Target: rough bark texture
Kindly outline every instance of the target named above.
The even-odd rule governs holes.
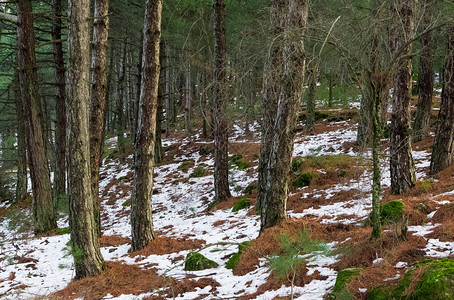
[[[394,90],[392,100],[392,107],[390,147],[391,192],[393,194],[401,194],[412,188],[415,184],[415,170],[412,156],[411,139],[410,110],[411,88],[411,76],[412,66],[411,62],[412,44],[409,42],[413,33],[414,21],[414,16],[416,5],[416,0],[395,0],[392,9],[393,17],[399,20],[391,29],[391,42],[390,46],[396,64],[393,79],[393,86]]]
[[[15,104],[17,115],[18,126],[17,127],[17,159],[16,164],[18,169],[17,171],[16,190],[16,194],[15,198],[17,202],[18,201],[25,199],[27,195],[27,173],[26,144],[26,122],[23,110],[19,82],[19,74],[16,70],[14,76],[15,80],[14,89]]]
[[[124,127],[124,95],[125,73],[126,49],[126,38],[123,43],[121,53],[118,79],[117,86],[117,141],[119,157],[120,163],[125,163],[125,150]]]
[[[226,112],[227,104],[227,81],[226,58],[225,20],[225,5],[223,0],[213,0],[214,14],[214,30],[215,42],[214,46],[215,56],[214,66],[215,74],[215,81],[213,107],[214,135],[214,165],[215,167],[214,176],[215,202],[225,201],[230,195],[228,176],[228,128]]]
[[[268,197],[267,193],[269,188],[265,185],[266,181],[266,173],[268,161],[270,155],[273,129],[277,108],[279,93],[279,82],[283,67],[283,42],[282,38],[285,28],[285,18],[281,15],[285,13],[284,10],[288,5],[288,0],[273,1],[270,10],[270,49],[269,56],[265,63],[263,81],[263,105],[264,109],[261,127],[261,137],[260,156],[258,170],[258,192],[256,210],[261,213],[262,203]]]
[[[40,97],[38,92],[36,60],[35,53],[35,43],[31,1],[27,0],[19,0],[18,3],[19,20],[20,24],[17,28],[19,55],[19,74],[21,85],[21,95],[27,129],[27,143],[29,160],[30,174],[32,184],[33,198],[32,213],[34,225],[34,230],[36,234],[44,233],[56,227],[56,222],[53,205],[49,167],[46,152],[45,139],[43,125],[43,116]]]
[[[284,1],[278,0],[273,2],[273,16],[278,18],[274,24],[279,27],[285,24],[284,37],[284,45],[282,51],[282,72],[279,77],[280,89],[276,100],[272,100],[271,103],[277,103],[275,111],[270,111],[267,103],[265,102],[264,115],[270,115],[271,122],[271,130],[267,132],[270,144],[268,150],[267,157],[260,156],[265,161],[261,170],[263,174],[259,176],[261,219],[261,230],[277,225],[287,217],[286,206],[288,195],[288,187],[298,110],[304,81],[305,61],[303,42],[304,30],[306,26],[308,5],[306,0],[294,0]],[[280,51],[270,53],[272,56]]]
[[[69,61],[68,84],[68,113],[67,117],[68,133],[67,137],[68,151],[68,182],[71,236],[76,278],[99,275],[104,270],[104,262],[100,252],[96,224],[93,209],[95,198],[92,194],[91,184],[89,126],[89,94],[90,60],[89,53],[90,49],[89,18],[89,0],[70,0],[68,10],[68,51]]]
[[[360,106],[359,123],[358,121],[357,137],[356,144],[361,147],[369,146],[371,142],[372,134],[372,101],[373,101],[370,97],[369,91],[370,85],[370,74],[363,74],[362,91],[362,96]]]
[[[106,68],[108,40],[108,29],[109,25],[108,12],[109,8],[108,4],[108,0],[96,0],[94,3],[94,14],[95,18],[93,26],[93,44],[91,62],[92,75],[91,80],[90,124],[90,154],[91,184],[93,200],[93,212],[96,225],[96,231],[100,237],[101,232],[100,223],[99,194],[99,171],[101,163],[105,128],[105,118],[107,105],[107,81]]]
[[[420,41],[421,45],[420,68],[418,82],[419,97],[418,101],[416,114],[413,129],[413,141],[416,142],[420,141],[428,136],[430,124],[430,114],[432,105],[432,101],[434,81],[433,56],[433,50],[432,33],[428,32],[421,36]],[[422,30],[426,30],[430,27],[431,17],[431,0],[425,0],[423,5]]]
[[[190,135],[192,130],[191,125],[191,109],[192,105],[191,84],[191,66],[189,62],[187,64],[186,70],[187,70],[186,74],[185,83],[185,108],[184,112],[185,122],[185,131],[186,135]]]
[[[442,101],[439,116],[439,124],[437,128],[435,140],[431,160],[430,173],[435,174],[450,165],[454,162],[454,80],[454,26],[451,25],[448,29],[448,40],[446,62],[445,60],[442,93]]]
[[[144,25],[143,56],[142,62],[141,91],[139,105],[139,117],[138,130],[135,142],[135,157],[134,168],[135,172],[131,214],[132,236],[132,251],[141,249],[148,245],[154,238],[155,235],[153,230],[152,213],[153,172],[156,117],[157,108],[158,86],[160,70],[159,60],[161,28],[161,22],[162,0],[147,0],[146,5]]]
[[[52,44],[53,48],[53,56],[55,67],[55,74],[56,88],[55,92],[56,110],[55,148],[56,152],[56,169],[54,181],[54,185],[55,201],[62,201],[66,192],[66,112],[65,69],[63,51],[63,46],[62,42],[55,42]],[[62,5],[61,0],[52,0],[53,17],[52,32],[52,39],[55,41],[61,41],[62,17]]]

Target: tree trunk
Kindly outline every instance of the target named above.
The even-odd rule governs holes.
[[[26,198],[27,194],[27,173],[26,144],[26,122],[23,110],[23,106],[21,100],[20,88],[19,84],[20,80],[18,71],[16,70],[14,74],[15,81],[14,88],[14,94],[18,125],[17,130],[17,169],[16,194],[15,198],[17,202],[22,200]]]
[[[330,107],[334,106],[333,105],[333,84],[331,71],[328,75],[329,94],[328,105]]]
[[[308,85],[306,108],[306,134],[313,134],[314,130],[315,120],[315,100],[316,78],[316,70],[315,70],[311,68],[308,72],[309,76],[308,81],[309,81]]]
[[[90,125],[90,156],[91,178],[91,184],[93,200],[93,211],[96,230],[99,237],[101,235],[99,199],[99,170],[100,170],[104,139],[106,110],[107,106],[108,90],[106,67],[107,56],[109,20],[108,15],[109,5],[108,0],[96,0],[94,4],[94,14],[95,18],[93,30],[93,45],[91,61],[92,74],[91,79]]]
[[[394,59],[397,63],[393,78],[393,86],[394,90],[392,100],[393,109],[391,121],[390,154],[391,184],[391,194],[400,194],[404,193],[413,187],[416,181],[414,164],[412,156],[411,139],[410,111],[411,89],[411,74],[412,66],[411,62],[412,44],[409,42],[413,32],[414,24],[414,15],[416,4],[415,0],[397,0],[392,8],[395,18],[400,20],[391,30],[391,49]]]
[[[57,203],[64,200],[66,192],[66,112],[65,69],[63,51],[63,46],[62,42],[55,42],[52,44],[53,48],[53,57],[55,65],[56,97],[55,95],[56,111],[56,128],[55,132],[56,166],[56,170],[54,178],[54,191]],[[61,0],[52,0],[53,17],[52,32],[52,39],[55,41],[61,41],[62,17],[62,5]]]
[[[191,80],[191,66],[189,62],[187,64],[186,70],[187,70],[186,74],[185,83],[185,107],[184,111],[185,123],[185,131],[186,135],[190,135],[192,130],[191,125],[191,109],[192,105]]]
[[[448,32],[448,40],[446,62],[445,60],[442,88],[442,101],[439,114],[439,122],[436,133],[433,149],[430,168],[430,174],[436,174],[453,163],[454,159],[454,79],[454,26],[450,25],[447,30]]]
[[[143,56],[142,63],[141,90],[139,106],[139,125],[135,143],[135,158],[134,167],[135,173],[131,212],[132,238],[132,251],[139,250],[145,247],[153,240],[155,235],[153,230],[152,211],[153,173],[156,118],[159,76],[160,72],[159,58],[160,48],[161,22],[162,0],[147,0],[146,5],[144,25]]]
[[[373,100],[370,96],[369,87],[370,89],[371,80],[370,75],[365,72],[362,77],[363,78],[362,87],[362,96],[360,106],[359,120],[358,124],[356,145],[361,147],[365,147],[370,146],[371,140],[373,134],[372,123],[372,118]]]
[[[418,82],[419,97],[418,101],[416,114],[413,129],[413,142],[418,142],[428,136],[430,124],[434,80],[433,59],[433,50],[432,33],[428,32],[420,37],[421,46],[420,67]],[[423,5],[422,30],[426,30],[429,29],[431,20],[431,12],[432,0],[425,0]]]
[[[101,273],[105,266],[102,256],[100,252],[96,223],[93,209],[96,198],[92,194],[90,162],[89,117],[89,96],[90,58],[89,9],[90,5],[89,0],[70,0],[68,10],[68,53],[69,61],[68,84],[68,125],[67,143],[69,152],[68,159],[68,181],[70,216],[71,238],[75,269],[77,279],[89,276],[95,276]]]
[[[226,112],[227,102],[227,81],[226,58],[225,23],[225,5],[223,0],[213,0],[214,14],[214,35],[215,39],[214,50],[215,55],[214,68],[215,83],[214,92],[213,110],[214,132],[214,168],[215,166],[214,176],[215,202],[225,201],[230,195],[228,176],[228,128]]]
[[[164,103],[165,81],[165,75],[162,71],[162,66],[165,60],[165,52],[163,43],[161,43],[160,48],[160,63],[161,67],[159,79],[158,90],[158,102],[157,106],[156,127],[155,150],[154,161],[156,165],[161,162],[163,158],[162,143],[162,126]]]
[[[123,46],[121,50],[121,54],[119,70],[119,75],[117,85],[117,117],[118,115],[117,122],[117,140],[119,156],[120,163],[125,164],[125,151],[124,128],[124,94],[125,72],[126,50],[126,37],[123,43]]]
[[[139,56],[137,67],[137,74],[136,99],[134,107],[134,134],[133,132],[134,141],[136,141],[136,135],[138,130],[139,106],[141,91],[142,71],[143,49],[143,33],[142,31],[140,43],[141,46],[139,50]]]
[[[270,145],[266,148],[268,152],[266,157],[261,155],[260,159],[265,160],[260,171],[264,173],[259,176],[261,219],[261,230],[277,225],[287,217],[286,206],[288,195],[288,187],[298,111],[304,81],[305,61],[303,42],[304,30],[306,26],[308,6],[306,0],[291,0],[287,1],[277,0],[272,3],[272,18],[275,18],[273,33],[281,31],[285,25],[284,36],[284,45],[282,51],[275,49],[271,53],[270,61],[274,63],[273,55],[282,54],[283,66],[279,75],[280,80],[274,82],[273,87],[280,86],[279,93],[273,93],[277,98],[270,101],[270,106],[266,101],[264,107],[264,115],[273,122],[267,124],[271,130],[267,132],[267,138]],[[268,109],[275,108],[275,110]]]
[[[19,74],[21,86],[22,103],[27,124],[27,143],[33,194],[33,212],[34,230],[36,234],[44,233],[56,227],[56,221],[54,213],[49,167],[46,153],[45,138],[43,124],[43,116],[37,81],[37,73],[35,51],[35,44],[31,0],[18,0],[19,24],[17,28],[19,55]]]

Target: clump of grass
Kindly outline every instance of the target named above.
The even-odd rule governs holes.
[[[418,188],[420,191],[425,193],[430,191],[431,189],[432,191],[432,181],[429,179],[424,179],[420,181],[419,184]]]
[[[125,201],[121,204],[123,205],[121,206],[126,207],[130,206],[130,200],[129,199]]]
[[[240,154],[234,154],[229,160],[231,165],[236,165],[239,170],[243,170],[249,168],[250,166],[250,164],[241,160],[244,157]]]
[[[242,198],[238,200],[237,200],[233,206],[232,208],[232,212],[236,212],[240,210],[245,208],[250,207],[251,203],[251,200],[248,198]]]
[[[250,194],[248,195],[252,194],[252,191],[258,188],[257,187],[257,186],[252,184],[252,185],[247,186],[244,190],[244,192],[243,190],[244,194]]]
[[[178,167],[178,169],[186,173],[189,169],[193,163],[193,161],[191,160],[184,160]]]
[[[207,170],[206,169],[202,167],[199,167],[195,169],[189,176],[191,178],[197,178],[205,176],[205,175],[207,172]]]
[[[317,175],[315,174],[307,173],[303,173],[298,176],[298,178],[292,184],[292,186],[296,188],[300,188],[304,187],[309,186],[312,180],[313,179],[317,177]]]
[[[69,234],[70,233],[70,229],[69,227],[65,227],[63,228],[57,228],[56,230],[56,234],[59,235]]]

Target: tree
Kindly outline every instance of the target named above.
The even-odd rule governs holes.
[[[433,52],[434,44],[432,40],[432,32],[424,32],[420,39],[421,46],[420,67],[418,81],[418,87],[419,95],[416,114],[413,129],[413,142],[417,142],[428,136],[429,131],[432,103],[434,80],[434,71],[433,67],[434,61]],[[423,31],[427,31],[431,24],[432,0],[424,0],[422,7],[423,12],[421,30]]]
[[[25,199],[27,195],[27,171],[26,146],[27,148],[26,139],[26,125],[22,102],[21,97],[19,82],[19,74],[17,70],[14,73],[15,82],[14,87],[15,106],[17,114],[17,167],[16,196],[16,201],[19,201]]]
[[[150,243],[154,238],[154,234],[152,217],[152,205],[154,150],[157,106],[158,88],[160,69],[159,57],[160,51],[161,23],[162,0],[147,0],[146,4],[143,35],[143,51],[141,85],[141,91],[139,104],[138,129],[135,142],[134,171],[134,184],[131,205],[132,249],[133,251],[142,249]]]
[[[56,88],[55,92],[56,112],[56,130],[55,134],[56,156],[56,169],[54,181],[55,202],[59,202],[66,193],[66,114],[65,69],[63,51],[63,46],[61,34],[62,24],[62,7],[61,0],[52,0],[53,17],[52,21],[53,57],[55,65],[55,72]]]
[[[97,231],[99,236],[101,231],[100,226],[99,191],[99,171],[101,163],[101,158],[102,154],[105,128],[105,116],[107,100],[107,80],[106,69],[108,39],[109,17],[108,19],[109,4],[109,0],[95,0],[94,5],[94,14],[95,18],[93,32],[93,45],[91,61],[92,74],[91,83],[90,121],[90,157],[91,179],[92,195],[94,199],[93,204],[93,210]]]
[[[264,148],[260,155],[259,186],[258,202],[261,210],[261,230],[277,225],[287,217],[286,206],[288,195],[288,187],[294,140],[296,131],[297,115],[304,81],[305,61],[303,42],[304,31],[307,20],[308,3],[304,0],[276,0],[272,2],[271,17],[273,38],[280,38],[272,43],[282,42],[271,47],[269,60],[265,75],[264,113],[263,133],[261,144]],[[281,67],[273,68],[277,64],[283,63]]]
[[[447,42],[447,52],[445,64],[444,64],[442,93],[441,97],[442,101],[439,114],[439,123],[437,127],[431,160],[430,170],[430,174],[434,175],[453,163],[454,161],[454,90],[454,25],[451,23],[448,27],[447,31],[448,35]]]
[[[45,140],[43,124],[43,116],[40,96],[38,90],[34,32],[31,1],[27,0],[18,0],[18,14],[17,36],[19,51],[18,57],[19,73],[23,111],[26,118],[27,128],[27,143],[33,195],[33,204],[32,213],[34,225],[34,230],[36,234],[44,233],[56,227],[56,222],[53,205],[49,167],[46,152]]]
[[[90,47],[89,20],[89,0],[70,0],[68,14],[68,49],[69,61],[67,106],[68,133],[67,137],[68,151],[68,176],[70,220],[72,248],[77,279],[100,274],[105,266],[104,261],[100,252],[97,230],[93,211],[95,198],[92,192],[90,162],[89,119],[89,88],[90,62],[89,51]]]
[[[215,79],[213,109],[214,133],[214,138],[215,150],[214,154],[215,166],[214,178],[215,202],[225,201],[230,195],[228,176],[228,128],[226,112],[227,100],[227,81],[226,58],[225,20],[225,5],[223,0],[213,0],[214,11],[215,63],[214,61]]]
[[[412,47],[411,39],[413,35],[416,4],[416,0],[392,0],[391,15],[395,23],[390,29],[391,40],[390,43],[390,49],[395,63],[393,67],[393,89],[392,106],[393,108],[391,122],[390,149],[391,191],[392,194],[401,194],[412,188],[415,184],[416,179],[414,162],[412,157],[411,138],[410,110],[411,90],[412,78],[411,80],[412,63],[411,59]]]

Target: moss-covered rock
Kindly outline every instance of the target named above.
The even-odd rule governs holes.
[[[407,271],[402,281],[394,288],[377,287],[373,289],[367,294],[366,299],[376,300],[389,299],[394,299],[423,300],[427,299],[436,300],[445,300],[454,299],[454,260],[446,258],[439,260],[425,259],[414,266]],[[422,275],[418,278],[416,274],[421,274],[422,271]]]
[[[404,211],[404,206],[402,202],[398,201],[391,201],[386,203],[381,206],[381,214],[380,212],[381,220],[382,224],[390,224],[398,222],[402,220]]]
[[[207,258],[201,254],[197,252],[191,252],[186,256],[184,270],[187,271],[196,271],[219,267],[217,263]]]
[[[251,204],[251,200],[248,198],[242,198],[238,200],[237,200],[233,206],[232,208],[232,212],[236,212],[242,209],[249,207]]]
[[[313,179],[317,176],[316,175],[309,173],[303,173],[299,175],[298,179],[293,182],[292,185],[293,187],[297,188],[301,188],[307,186],[309,186],[312,180]]]
[[[236,268],[239,262],[239,260],[243,251],[251,244],[251,241],[246,241],[239,244],[238,245],[238,252],[232,255],[228,261],[227,262],[225,267],[228,269],[232,269]]]
[[[354,299],[354,298],[353,294],[349,292],[346,288],[346,285],[360,273],[361,269],[357,268],[352,268],[350,269],[346,269],[339,271],[336,278],[336,282],[332,292],[329,294],[328,299],[344,300],[350,299]]]

